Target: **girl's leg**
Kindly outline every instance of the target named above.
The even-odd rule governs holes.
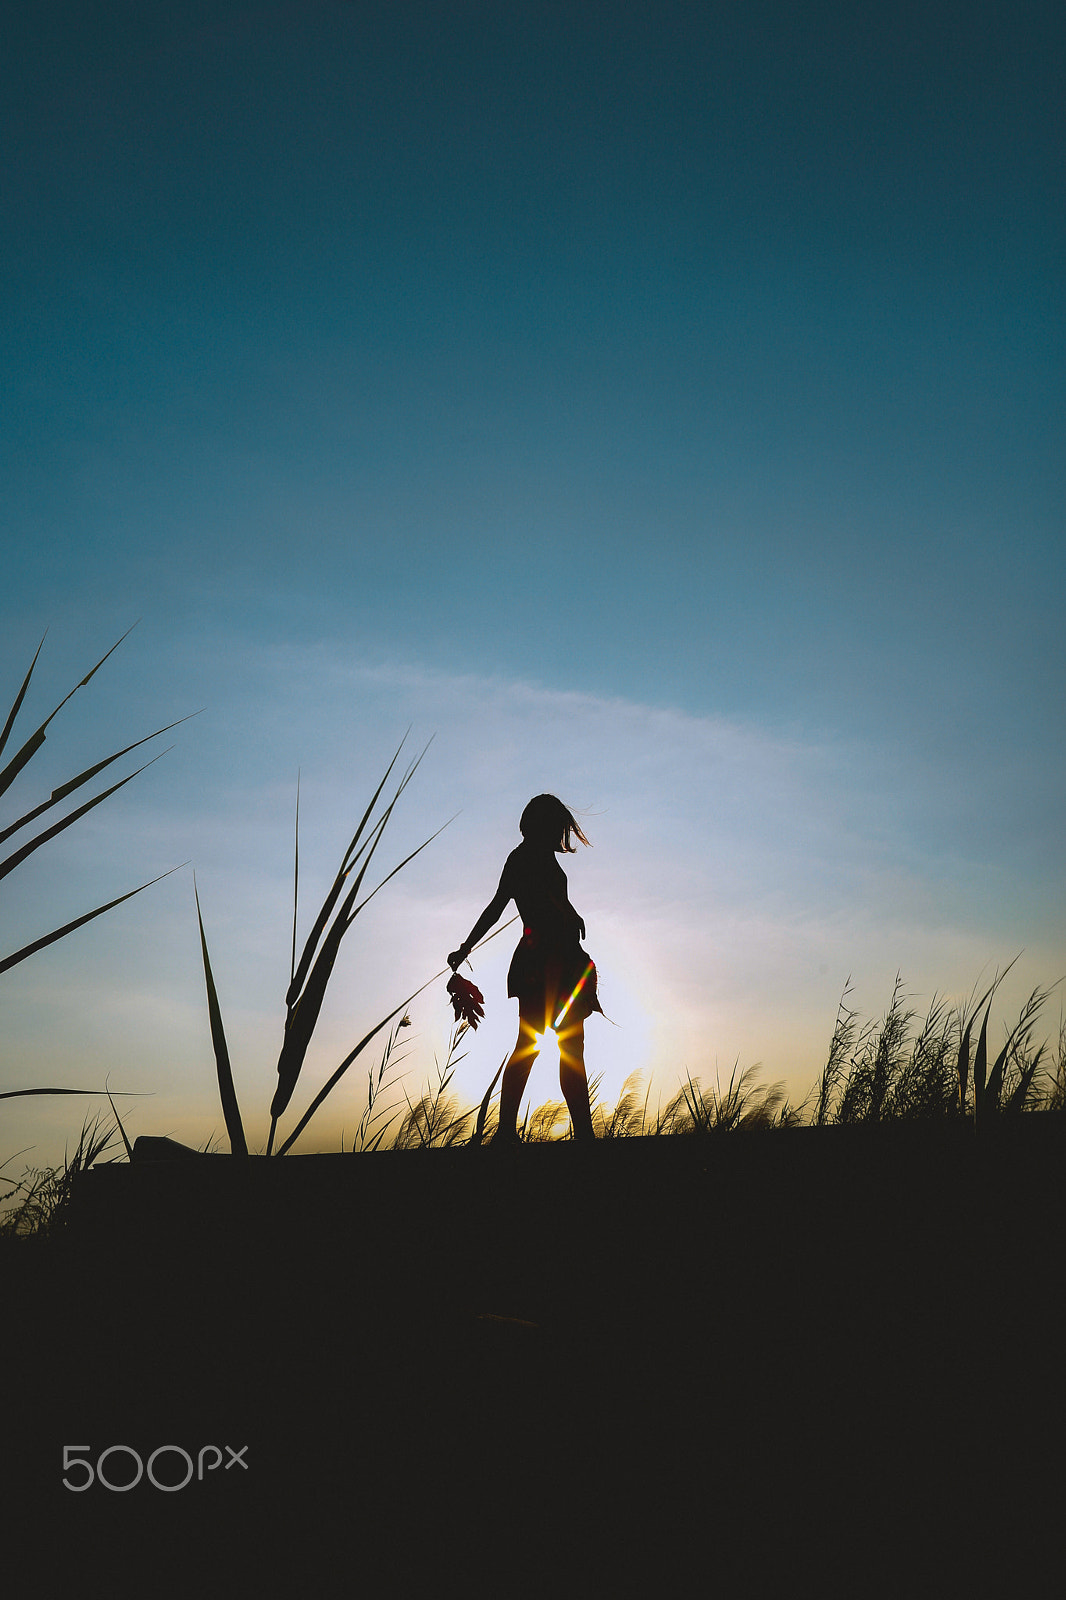
[[[584,1039],[583,1021],[562,1029],[558,1036],[560,1055],[560,1082],[562,1091],[570,1113],[574,1140],[588,1143],[595,1138],[591,1115],[588,1087],[583,1055]]]
[[[537,1037],[533,1027],[527,1020],[521,1019],[515,1048],[505,1068],[502,1081],[498,1130],[495,1137],[504,1143],[517,1139],[517,1116],[520,1103],[532,1066],[538,1053]]]

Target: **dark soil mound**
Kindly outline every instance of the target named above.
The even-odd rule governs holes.
[[[5,1370],[17,1374],[12,1433],[19,1470],[7,1499],[81,1551],[204,1574],[205,1593],[291,1585],[306,1593],[409,1593],[411,1582],[502,1595],[522,1592],[537,1572],[563,1592],[613,1589],[623,1579],[687,1593],[693,1562],[729,1595],[790,1588],[911,1591],[951,1593],[968,1565],[1019,1593],[1046,1557],[1061,1504],[1063,1124],[1029,1118],[979,1141],[959,1127],[804,1130],[472,1151],[147,1162],[92,1170],[83,1180],[64,1236],[22,1249],[9,1267],[19,1306]],[[90,1463],[117,1444],[102,1470],[122,1483],[162,1445],[179,1445],[202,1473],[181,1489],[93,1486],[79,1494],[63,1487],[63,1445],[83,1445]],[[155,1458],[160,1481],[180,1481],[185,1459],[175,1451]]]

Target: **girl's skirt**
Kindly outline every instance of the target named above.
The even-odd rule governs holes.
[[[511,961],[508,974],[508,995],[519,999],[520,1017],[541,1034],[550,1026],[558,1030],[582,1022],[594,1011],[602,1011],[598,998],[596,969],[589,955],[575,943],[563,948],[527,927]]]

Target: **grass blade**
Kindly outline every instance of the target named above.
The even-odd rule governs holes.
[[[406,1010],[409,1003],[449,970],[445,968],[428,980],[368,1033],[345,1059],[315,1098],[294,1131],[278,1149],[277,1154],[282,1155],[290,1148],[311,1117],[360,1053],[382,1029],[395,1017]],[[519,919],[513,916],[509,921],[493,931],[474,948],[471,953],[482,948]],[[277,1118],[273,1119],[267,1149],[269,1155],[272,1151]]]
[[[966,1023],[961,1036],[956,1068],[959,1090],[959,1107],[960,1113],[965,1114],[969,1072],[969,1055],[970,1039],[973,1017],[969,1017]]]
[[[470,1141],[471,1146],[477,1147],[482,1143],[491,1097],[509,1058],[505,1056],[486,1091],[480,1106],[476,1121],[475,1129]]]
[[[26,843],[0,864],[0,880],[11,872],[34,851],[69,827],[150,766],[168,752],[164,751],[98,795]],[[26,817],[15,825],[16,829],[30,818]]]
[[[987,1068],[987,1029],[991,1005],[990,1000],[983,1019],[973,1070],[975,1122],[983,1110]]]
[[[1006,1064],[1009,1048],[1009,1042],[1004,1045],[989,1074],[984,1093],[984,1107],[986,1112],[999,1110],[1004,1070]]]
[[[332,974],[346,927],[342,911],[330,928],[303,990],[289,1016],[277,1066],[278,1082],[270,1109],[273,1125],[284,1113],[294,1092],[312,1036],[320,1014],[329,980]]]
[[[1046,1040],[1035,1053],[1031,1061],[1022,1068],[1004,1108],[1007,1115],[1013,1115],[1023,1110],[1034,1078],[1039,1069],[1047,1047]]]
[[[62,801],[108,766],[134,749],[200,713],[194,713],[162,728],[122,749],[53,790],[49,798],[0,832],[0,843]]]
[[[341,941],[359,913],[375,893],[439,835],[447,823],[406,857],[359,906],[353,906],[386,823],[403,785],[376,826],[369,850],[354,883],[322,941],[321,947],[299,996],[290,1007],[285,1036],[278,1062],[278,1085],[270,1107],[272,1124],[267,1153],[271,1149],[275,1124],[291,1101],[339,952]],[[327,899],[327,905],[345,875],[341,873]],[[321,912],[315,927],[321,931],[327,919]],[[290,988],[290,996],[299,983],[299,973]]]
[[[126,1150],[128,1161],[133,1162],[133,1150],[122,1123],[109,1090],[105,1090],[113,1113]]]
[[[297,969],[294,973],[289,993],[286,997],[286,1006],[292,1008],[303,986],[322,935],[339,898],[342,888],[354,862],[352,858],[358,842],[399,756],[404,740],[402,740],[358,825],[342,861],[341,866],[329,891],[306,943]]]
[[[0,754],[6,745],[16,718],[21,707],[42,647],[44,642],[45,634],[39,644],[32,660],[28,671],[12,706],[0,737]]]
[[[57,714],[80,688],[86,686],[97,671],[132,631],[132,626],[105,654],[82,680],[77,683],[20,749],[0,774],[0,794],[4,793],[14,779],[45,741],[46,729]],[[28,675],[6,725],[4,737],[5,742],[29,680]]]
[[[180,869],[176,867],[158,877],[72,921],[0,961],[0,974],[8,970],[32,955],[132,897]]]
[[[278,1149],[277,1156],[282,1155],[289,1149],[306,1126],[315,1112],[350,1066],[363,1050],[393,1018],[405,1011],[410,1002],[444,974],[442,970],[396,1007],[371,1030],[364,1037],[349,1054],[316,1096],[295,1129]],[[271,1148],[274,1129],[272,1125],[268,1154]]]
[[[79,1094],[90,1095],[97,1095],[108,1092],[106,1088],[102,1091],[69,1088],[49,1087],[0,1092],[0,1100],[10,1098],[41,1095],[75,1095]],[[132,1095],[139,1092],[123,1092],[117,1091],[125,1097]]]
[[[350,914],[346,923],[349,927],[359,913],[380,890],[405,866],[438,837],[450,823],[460,813],[456,813],[432,835],[400,862]]]
[[[248,1152],[233,1081],[228,1049],[209,958],[198,897],[194,886],[207,993],[210,1023],[222,1107],[233,1155],[246,1156]]]
[[[294,901],[291,956],[290,977],[290,991],[295,981],[298,903],[299,867],[299,801],[300,775],[298,771],[295,824],[294,865]]]

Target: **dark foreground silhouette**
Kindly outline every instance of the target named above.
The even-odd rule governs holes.
[[[1039,1594],[1061,1538],[1063,1392],[1061,1381],[1062,1120],[1024,1119],[1016,1132],[982,1142],[964,1127],[850,1128],[531,1145],[515,1161],[480,1163],[461,1150],[122,1164],[89,1171],[72,1206],[68,1235],[5,1283],[6,1545],[36,1556],[38,1585],[58,1589],[58,1563],[123,1575],[119,1593],[164,1593],[175,1574],[205,1593],[407,1594],[461,1589],[468,1595],[692,1593],[692,1574],[721,1594],[961,1594],[976,1576],[990,1593]],[[248,1446],[247,1467],[222,1465],[178,1492],[63,1489],[62,1446],[132,1446],[142,1459],[171,1442],[188,1450]],[[105,1468],[118,1483],[131,1458],[117,1453]]]
[[[559,1043],[560,1086],[570,1114],[574,1139],[585,1144],[594,1140],[584,1056],[584,1021],[593,1012],[602,1010],[598,999],[595,965],[581,947],[586,925],[569,901],[567,879],[555,855],[574,852],[573,837],[588,846],[589,842],[570,811],[554,795],[542,794],[529,801],[519,821],[523,841],[507,858],[496,893],[461,946],[447,956],[448,964],[456,973],[477,943],[493,928],[513,899],[523,921],[523,935],[510,964],[507,993],[519,1001],[519,1027],[516,1045],[504,1069],[496,1142],[516,1142],[519,1105],[544,1034],[553,1028]]]

